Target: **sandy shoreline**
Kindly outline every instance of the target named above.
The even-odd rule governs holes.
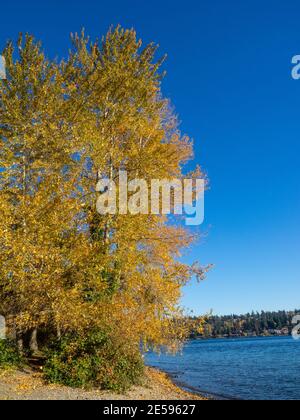
[[[88,391],[79,389],[75,389],[56,385],[48,385],[43,381],[41,373],[37,373],[27,369],[23,371],[0,371],[0,400],[207,400],[208,398],[192,393],[186,391],[174,384],[168,375],[155,369],[147,367],[144,383],[140,386],[136,386],[124,394],[117,394],[112,392],[95,390]]]

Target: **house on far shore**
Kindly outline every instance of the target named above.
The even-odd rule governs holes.
[[[268,330],[269,335],[284,336],[288,336],[289,334],[289,329],[286,327],[283,328],[279,330],[280,329],[272,329]]]
[[[282,335],[289,335],[289,329],[286,327],[281,330]]]

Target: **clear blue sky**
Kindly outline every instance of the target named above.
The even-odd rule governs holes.
[[[206,221],[203,230],[208,234],[186,258],[191,261],[197,259],[203,263],[214,263],[215,267],[204,284],[188,286],[185,291],[184,305],[201,314],[212,308],[217,313],[240,313],[253,310],[293,309],[300,306],[300,223],[300,197],[299,193],[300,175],[300,82],[291,78],[291,57],[300,53],[300,0],[277,1],[239,0],[132,1],[128,0],[96,1],[51,1],[15,0],[1,2],[0,49],[8,38],[16,38],[19,31],[32,33],[41,40],[48,55],[61,57],[67,53],[70,32],[79,31],[83,25],[92,37],[104,34],[110,25],[119,23],[126,27],[135,27],[139,35],[145,42],[152,41],[159,43],[161,53],[169,53],[166,68],[168,74],[163,85],[164,94],[172,99],[182,122],[181,129],[195,139],[195,161],[203,165],[210,179],[211,189],[206,196]]]

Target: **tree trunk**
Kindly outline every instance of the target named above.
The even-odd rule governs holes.
[[[31,352],[35,354],[36,353],[39,351],[37,337],[37,328],[34,328],[31,333],[30,341],[29,345]]]
[[[17,347],[20,354],[23,354],[24,349],[24,345],[23,338],[19,336],[17,340]]]
[[[57,339],[60,340],[61,340],[61,330],[59,325],[57,325]]]
[[[6,321],[6,329],[7,339],[15,343],[17,342],[17,331],[14,316],[7,316]]]

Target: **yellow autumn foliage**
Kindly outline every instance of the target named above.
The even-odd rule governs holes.
[[[144,180],[183,178],[182,167],[192,156],[192,142],[179,132],[177,121],[168,101],[162,96],[160,67],[163,60],[155,62],[156,46],[151,44],[144,48],[133,30],[124,30],[119,27],[110,31],[101,42],[91,42],[84,34],[72,36],[72,48],[68,59],[59,63],[47,59],[32,36],[20,37],[16,48],[10,42],[4,52],[7,65],[7,80],[0,83],[0,304],[0,312],[11,319],[16,337],[21,340],[24,334],[41,329],[62,334],[72,331],[83,332],[93,327],[109,328],[135,342],[155,346],[176,344],[185,337],[189,327],[185,324],[179,305],[182,287],[190,280],[193,269],[179,261],[180,250],[190,245],[193,239],[191,233],[176,225],[171,225],[166,217],[158,215],[133,215],[100,216],[96,210],[97,193],[95,188],[98,177],[106,175],[118,182],[119,170],[126,170],[130,179],[139,178]]]

